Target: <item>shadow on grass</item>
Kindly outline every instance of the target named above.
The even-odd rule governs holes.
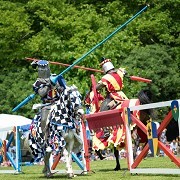
[[[54,174],[53,176],[48,178],[43,175],[38,177],[38,179],[69,179],[67,175],[65,174]],[[86,177],[89,176],[89,177],[92,175],[88,174],[79,174],[75,177],[72,178],[76,178],[86,176]]]
[[[99,172],[114,172],[127,171],[129,169],[127,168],[121,168],[121,170],[116,171],[113,169],[101,169],[97,171]]]
[[[55,174],[57,175],[53,175],[53,176],[48,178],[43,175],[38,177],[38,179],[68,179],[67,175],[65,174],[59,175]]]

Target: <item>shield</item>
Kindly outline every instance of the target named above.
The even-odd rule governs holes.
[[[155,123],[153,122],[149,122],[147,125],[147,134],[149,147],[151,151],[153,156],[155,156],[157,154],[158,144],[157,128]]]
[[[130,108],[125,107],[123,111],[124,111],[124,115],[126,116],[124,116],[126,124],[129,126],[130,126],[131,122],[131,115]]]
[[[171,107],[173,118],[176,120],[174,121],[178,121],[179,115],[179,105],[177,100],[174,100],[173,102],[172,100]]]

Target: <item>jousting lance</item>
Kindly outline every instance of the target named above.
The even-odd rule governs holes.
[[[137,76],[131,76],[125,75],[125,77],[127,77],[134,81],[138,81],[147,83],[151,83],[152,81],[152,80]],[[102,70],[94,69],[95,68],[90,68],[82,66],[76,66],[76,65],[72,68],[76,68],[90,71],[104,73]],[[51,64],[59,65],[64,66],[68,66],[69,68],[70,64],[66,64],[58,62],[51,61],[47,61]],[[39,59],[31,58],[26,58],[26,60],[33,61],[39,61]]]
[[[62,77],[62,75],[68,71],[77,64],[81,61],[87,56],[100,46],[103,44],[118,32],[123,28],[125,27],[132,21],[148,8],[148,5],[147,5],[143,8],[133,16],[130,19],[120,26],[114,31],[103,40],[99,43],[97,44],[91,49],[81,57],[74,62],[74,63],[69,66],[57,76],[57,78],[53,78],[53,83],[56,83],[58,79],[58,77],[58,76]],[[18,105],[12,110],[14,112],[18,110],[20,108],[26,104],[35,97],[35,94],[32,94],[26,98]]]

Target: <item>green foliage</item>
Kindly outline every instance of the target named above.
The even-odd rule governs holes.
[[[1,105],[0,113],[12,113],[11,109],[32,93],[32,85],[36,79],[37,73],[34,72],[30,66],[30,62],[25,61],[25,57],[31,57],[69,64],[82,57],[91,50],[146,5],[146,1],[142,0],[132,0],[128,1],[122,0],[115,0],[93,1],[87,0],[83,1],[63,0],[44,0],[40,1],[36,0],[1,0],[0,3],[0,48],[0,70]],[[179,99],[180,85],[179,69],[180,65],[179,14],[179,0],[172,1],[168,0],[161,1],[157,0],[151,3],[148,9],[103,44],[96,48],[78,63],[78,65],[92,68],[99,69],[99,59],[103,56],[111,58],[116,67],[125,67],[129,74],[152,79],[153,83],[150,86],[144,83],[131,81],[125,78],[124,82],[125,86],[124,91],[129,98],[136,97],[137,93],[143,88],[150,88],[154,94],[154,102],[175,99]],[[78,87],[84,96],[91,84],[90,77],[91,71],[85,71],[81,69],[72,68],[63,75],[69,85],[74,84]],[[31,108],[34,102],[39,102],[39,97],[36,98],[18,111],[17,114],[22,114],[29,117],[33,116]],[[51,72],[58,74],[63,71],[66,67],[51,65]],[[97,82],[103,74],[95,73]]]
[[[25,68],[19,68],[15,69],[11,68],[12,69],[5,70],[3,74],[0,76],[0,86],[1,92],[0,96],[1,102],[1,113],[10,114],[12,113],[12,109],[15,107],[24,99],[29,95],[33,93],[32,88],[32,84],[35,83],[31,80],[31,77],[35,77],[33,74],[34,72]],[[36,99],[26,105],[27,106],[25,106],[17,112],[20,114],[26,115],[26,117],[28,117],[32,118],[32,112],[31,108]],[[6,102],[10,101],[9,102],[9,103]]]
[[[151,89],[154,95],[154,97],[153,101],[155,102],[162,101],[171,100],[175,99],[180,96],[179,91],[180,93],[180,81],[179,72],[178,74],[179,69],[176,62],[171,55],[171,50],[165,46],[159,45],[146,45],[148,46],[135,48],[124,61],[125,62],[127,67],[127,71],[131,74],[137,72],[134,75],[145,77],[153,80],[152,84],[148,85],[144,85],[144,83],[142,84],[142,88],[145,86]],[[133,88],[137,86],[133,84]]]
[[[30,24],[29,17],[25,10],[24,6],[21,3],[17,2],[4,1],[0,0],[0,15],[1,17],[0,22],[1,26],[0,31],[0,45],[1,49],[0,54],[1,59],[2,59],[9,62],[4,62],[4,65],[8,65],[10,63],[15,59],[20,58],[22,58],[21,46],[23,46],[23,43],[27,38],[31,32],[30,28]]]

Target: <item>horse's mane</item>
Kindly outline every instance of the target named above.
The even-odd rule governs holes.
[[[138,99],[139,99],[141,104],[146,104],[151,103],[152,99],[152,92],[149,90],[141,90],[138,94]]]
[[[138,98],[140,102],[141,105],[152,103],[152,92],[151,91],[146,89],[147,90],[141,90],[138,94]],[[143,112],[147,113],[150,117],[154,119],[155,117],[154,110],[152,109],[146,109],[148,110],[143,110]]]

